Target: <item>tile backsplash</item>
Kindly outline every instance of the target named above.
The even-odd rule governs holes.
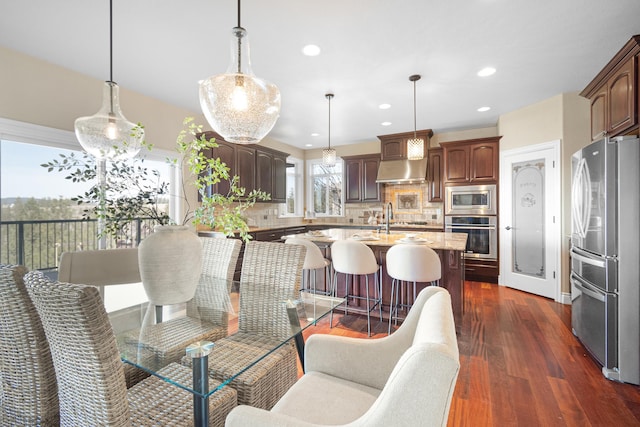
[[[388,201],[393,204],[394,222],[422,222],[439,226],[443,224],[443,203],[429,203],[427,195],[427,184],[406,184],[396,185],[386,184],[382,186],[384,202],[372,203],[349,203],[345,205],[345,216],[338,218],[315,218],[312,223],[342,223],[367,224],[370,216],[376,216],[379,224],[383,222],[383,213],[386,212],[385,206]],[[258,203],[246,212],[246,216],[249,226],[263,227],[297,225],[303,220],[299,217],[289,218],[279,217],[279,210],[283,205],[274,203]]]

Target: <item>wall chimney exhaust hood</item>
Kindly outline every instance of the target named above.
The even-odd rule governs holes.
[[[378,183],[403,184],[420,183],[426,182],[427,172],[428,158],[424,158],[419,160],[393,160],[381,161],[380,164],[376,181]]]

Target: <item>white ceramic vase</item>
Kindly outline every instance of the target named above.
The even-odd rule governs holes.
[[[139,265],[142,282],[150,302],[155,305],[169,305],[183,303],[193,298],[199,281],[202,265],[202,244],[194,230],[187,226],[167,226],[154,226],[154,233],[145,238],[139,245]]]

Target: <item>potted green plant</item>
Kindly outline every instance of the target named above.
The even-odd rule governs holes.
[[[207,150],[218,146],[214,139],[207,139],[202,130],[202,126],[195,124],[194,119],[189,117],[184,120],[184,127],[178,135],[176,146],[179,158],[166,160],[182,171],[184,175],[179,190],[181,199],[185,202],[186,208],[179,219],[171,219],[166,209],[169,196],[169,184],[161,180],[159,171],[146,167],[144,156],[139,156],[130,161],[119,160],[107,161],[106,182],[102,186],[98,181],[98,161],[86,152],[81,155],[69,154],[60,154],[58,158],[41,165],[50,171],[67,172],[65,178],[75,182],[96,182],[89,190],[72,198],[77,204],[86,206],[83,212],[83,219],[104,219],[105,225],[99,237],[108,236],[118,238],[135,218],[149,218],[159,225],[200,225],[222,232],[228,236],[238,233],[244,241],[250,238],[248,225],[244,216],[245,211],[259,200],[270,200],[270,195],[257,189],[247,194],[237,176],[229,176],[230,168],[218,158],[209,158],[204,154]],[[229,192],[225,194],[209,194],[207,188],[223,180],[229,181]],[[200,195],[201,203],[195,208],[191,207],[187,193],[191,189],[190,182]],[[143,148],[151,151],[154,145],[144,142]]]
[[[202,225],[230,236],[236,233],[244,240],[250,239],[249,228],[243,214],[259,200],[269,200],[271,196],[257,189],[246,194],[245,189],[239,185],[239,177],[229,175],[230,168],[218,158],[210,158],[204,153],[217,146],[215,139],[206,139],[201,126],[195,124],[193,118],[186,118],[177,139],[178,159],[168,160],[185,174],[180,186],[180,195],[187,207],[179,222],[171,219],[159,201],[169,195],[169,185],[161,180],[159,172],[145,167],[143,156],[128,162],[120,160],[109,161],[105,181],[94,185],[87,192],[73,198],[78,204],[90,205],[83,213],[84,218],[101,218],[105,224],[101,234],[118,237],[134,218],[144,217],[153,219],[156,223],[153,233],[140,242],[138,254],[141,278],[150,302],[156,305],[167,305],[185,302],[193,297],[200,275],[202,260],[202,248],[198,238],[189,224]],[[76,156],[66,155],[42,165],[50,171],[64,171],[69,174],[65,177],[75,182],[97,181],[98,171],[96,159],[88,155]],[[201,196],[201,204],[192,210],[187,195],[190,181]],[[228,194],[209,194],[208,187],[227,179],[230,185]],[[143,143],[147,150],[153,149],[151,145]]]

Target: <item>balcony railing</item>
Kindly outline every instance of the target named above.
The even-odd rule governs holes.
[[[97,229],[98,225],[96,220],[36,220],[32,221],[0,221],[0,264],[21,264],[32,270],[52,270],[57,268],[61,254],[66,251],[98,249]],[[134,220],[126,226],[117,238],[106,237],[106,248],[131,247],[136,247],[142,239],[151,233],[155,224],[154,220],[146,218],[140,218]]]

